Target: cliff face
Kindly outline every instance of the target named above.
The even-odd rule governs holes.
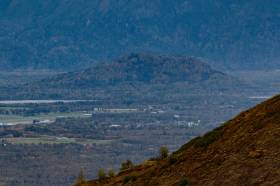
[[[151,186],[157,185],[161,186],[204,185],[213,185],[217,186],[224,185],[280,185],[280,96],[277,96],[249,110],[242,113],[219,128],[200,137],[194,139],[182,147],[168,158],[164,160],[152,161],[148,161],[127,171],[122,172],[117,176],[99,181],[91,181],[84,185],[93,186],[118,186],[116,185]]]

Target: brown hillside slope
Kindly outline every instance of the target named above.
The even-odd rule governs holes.
[[[220,186],[225,185],[229,186],[234,185],[242,186],[261,185],[280,185],[280,96],[277,96],[249,110],[242,113],[232,120],[228,121],[223,127],[218,128],[202,137],[196,138],[185,145],[166,160],[152,161],[148,161],[127,171],[121,173],[113,178],[107,179],[100,181],[91,181],[86,184],[88,186],[117,186],[121,185],[134,186],[184,186],[188,181],[188,185],[206,185]]]

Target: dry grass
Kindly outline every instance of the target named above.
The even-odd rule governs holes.
[[[149,162],[149,161],[120,174],[113,178],[102,181],[104,182],[92,181],[87,183],[88,186],[119,186],[123,185],[130,186],[156,186],[154,185],[164,186],[199,185],[208,186],[206,185],[217,186],[226,185],[230,186],[241,185],[280,185],[280,124],[280,95],[240,114],[221,127],[209,133],[202,137],[197,138],[185,145],[167,159]],[[130,175],[134,175],[133,179],[128,179]],[[171,164],[170,159],[174,160]]]

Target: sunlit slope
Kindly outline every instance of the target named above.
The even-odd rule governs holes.
[[[280,160],[280,96],[277,96],[247,111],[243,112],[235,118],[227,122],[222,126],[206,134],[205,136],[196,138],[191,141],[182,147],[165,160],[149,161],[126,171],[122,172],[115,177],[106,179],[99,181],[91,181],[84,185],[91,186],[116,186],[120,185],[135,186],[175,186],[188,183],[188,185],[210,185],[214,186],[227,185],[280,185]]]

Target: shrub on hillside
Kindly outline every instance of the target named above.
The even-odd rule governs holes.
[[[167,158],[169,154],[169,151],[167,147],[163,146],[164,147],[161,147],[159,151],[160,155],[160,158],[163,159]]]
[[[101,168],[98,172],[98,178],[101,180],[106,178],[106,174],[104,170],[102,169]]]
[[[179,158],[174,155],[171,155],[168,159],[169,164],[172,165],[178,162],[179,160],[177,159]]]
[[[179,181],[178,186],[187,186],[189,183],[188,179],[185,177],[184,177]]]
[[[120,170],[123,171],[129,169],[133,167],[133,165],[132,161],[128,160],[127,160],[121,164],[121,166]]]
[[[129,175],[125,177],[123,181],[124,184],[127,184],[125,183],[136,181],[137,177],[134,175]]]
[[[220,138],[221,138],[223,133],[221,129],[219,128],[218,128],[213,131],[206,134],[202,137],[200,137],[196,138],[196,142],[195,146],[200,147],[206,148],[207,147],[211,144],[213,143]]]
[[[108,172],[108,176],[111,178],[115,176],[114,170],[109,170]]]
[[[75,185],[76,186],[80,186],[86,183],[86,181],[82,168],[81,170],[78,177],[76,182]]]

